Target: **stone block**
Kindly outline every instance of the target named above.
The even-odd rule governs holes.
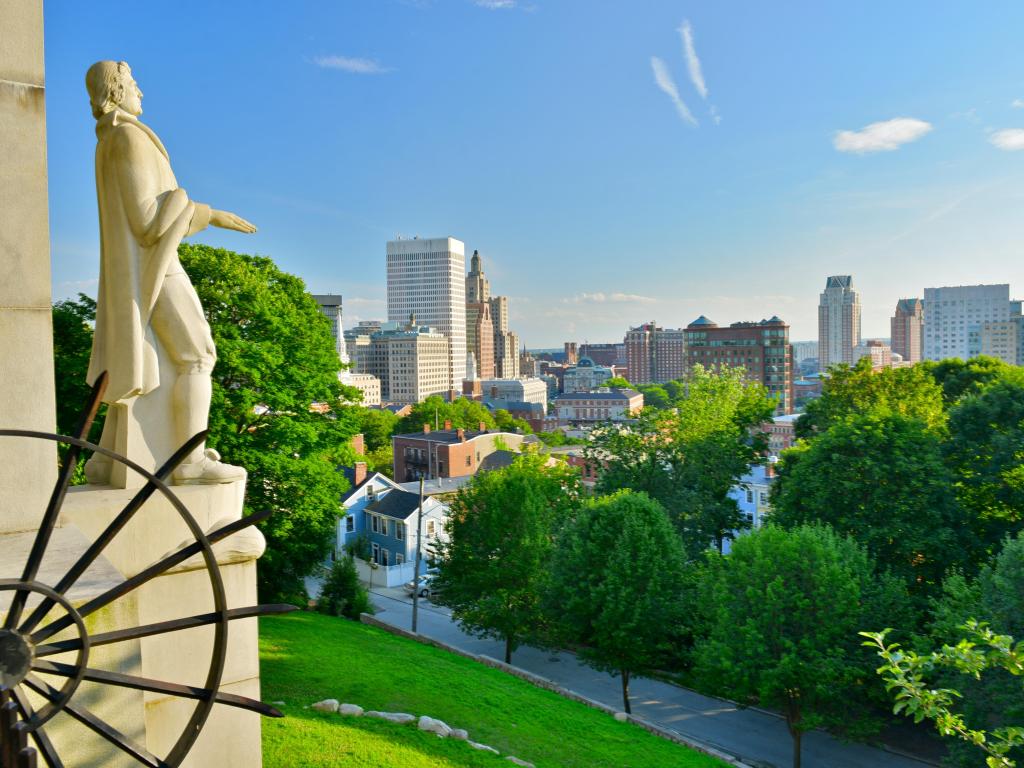
[[[40,0],[0,0],[0,17],[3,21],[4,32],[0,39],[0,79],[43,85],[44,77],[43,44],[43,8]]]

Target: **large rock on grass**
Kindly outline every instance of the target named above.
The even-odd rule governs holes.
[[[342,703],[338,709],[339,714],[349,716],[362,716],[364,712],[363,708],[357,705],[348,703]]]
[[[339,710],[339,702],[335,699],[324,699],[326,700],[319,701],[311,705],[312,709],[322,712],[335,713]]]
[[[424,715],[419,718],[418,726],[420,730],[434,733],[443,738],[449,737],[453,730],[444,722]]]

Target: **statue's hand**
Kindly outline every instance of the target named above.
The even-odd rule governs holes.
[[[217,227],[234,230],[245,233],[252,233],[256,232],[256,226],[244,219],[230,212],[215,209],[211,209],[210,225]]]

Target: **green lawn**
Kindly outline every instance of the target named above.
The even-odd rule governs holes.
[[[464,658],[357,623],[306,612],[260,619],[263,701],[284,701],[285,719],[263,719],[264,767],[271,768],[354,766],[401,768],[498,767],[510,765],[503,758],[510,753],[543,768],[722,768],[723,763],[650,734],[633,725],[615,721],[611,716],[535,687],[515,677]],[[463,742],[440,739],[417,729],[376,720],[320,713],[302,707],[326,697],[372,709],[430,715],[469,731],[471,739],[498,748],[502,757],[473,750]]]

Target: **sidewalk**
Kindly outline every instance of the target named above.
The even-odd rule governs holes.
[[[635,714],[667,729],[714,747],[759,768],[788,768],[792,763],[792,742],[782,717],[761,710],[740,708],[728,701],[700,695],[692,691],[659,681],[637,678],[631,682],[631,705]],[[547,678],[570,690],[613,707],[621,708],[621,685],[619,680],[581,664],[573,654],[562,652],[552,653],[524,646],[513,653],[512,661],[514,665]],[[815,731],[805,734],[803,741],[803,764],[805,768],[922,768],[933,763],[861,744],[843,742],[823,732]],[[448,610],[421,598],[418,610],[418,632],[474,654],[503,659],[504,645],[497,641],[477,638],[464,634],[453,621]],[[411,628],[412,599],[400,588],[375,588],[371,596],[381,621],[406,630]]]

